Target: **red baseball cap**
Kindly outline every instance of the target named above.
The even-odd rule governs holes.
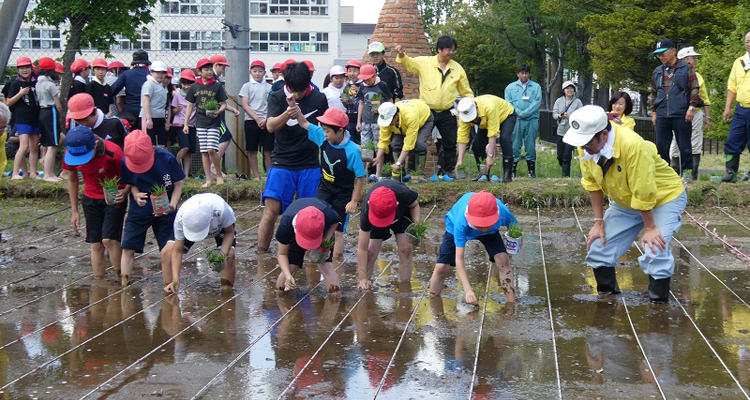
[[[93,97],[87,93],[80,93],[71,97],[68,102],[68,117],[76,120],[85,119],[95,111],[95,105]]]
[[[200,59],[197,63],[197,65],[196,69],[199,70],[203,67],[207,65],[214,64],[208,59],[202,58],[204,59]]]
[[[151,139],[146,133],[141,130],[135,130],[125,137],[124,146],[124,151],[126,166],[132,173],[144,173],[150,169],[154,163],[154,151]]]
[[[367,64],[362,66],[360,70],[359,79],[366,80],[377,75],[377,73],[376,69],[373,65],[369,64]]]
[[[281,70],[282,68],[282,64],[280,63],[275,63],[271,69],[269,70],[272,71],[277,70]]]
[[[185,69],[181,71],[180,78],[195,82],[196,78],[195,72],[191,69]]]
[[[39,59],[38,64],[40,70],[54,70],[55,68],[55,62],[52,58],[46,57],[41,57],[43,58]]]
[[[90,65],[86,60],[82,59],[76,59],[72,64],[70,68],[71,72],[76,74],[79,73],[90,66]]]
[[[345,128],[349,122],[349,118],[345,112],[337,108],[328,108],[321,117],[317,118],[318,122],[332,126]]]
[[[345,66],[347,68],[351,67],[360,68],[362,67],[362,63],[359,60],[353,59],[349,61],[348,61]]]
[[[28,57],[20,57],[17,59],[16,66],[16,67],[31,66],[33,65],[32,60]]]
[[[315,71],[315,70],[314,66],[312,62],[308,60],[304,60],[303,62],[306,66],[307,65],[311,72]]]
[[[226,56],[218,54],[220,55],[214,55],[210,57],[210,61],[212,64],[223,65],[228,67],[230,66],[227,62]]]
[[[499,219],[499,211],[496,199],[494,195],[485,191],[475,192],[470,198],[465,215],[468,222],[470,224],[477,227],[490,227],[496,223]]]
[[[166,77],[173,78],[173,69],[170,67],[167,68]]]
[[[297,62],[293,59],[288,59],[282,63],[281,67],[281,71],[283,72],[289,64],[295,63]]]
[[[254,67],[260,67],[264,69],[266,68],[264,63],[260,60],[256,60],[252,62],[250,66],[251,70]]]
[[[368,219],[373,226],[380,228],[384,228],[390,226],[394,220],[398,203],[394,192],[386,187],[382,186],[375,189],[370,195],[368,202]]]
[[[110,63],[108,68],[111,69],[120,68],[124,68],[126,67],[122,62],[118,61],[112,61],[114,62]]]
[[[295,232],[295,242],[301,247],[306,250],[311,250],[318,249],[321,245],[325,228],[325,217],[322,211],[312,206],[308,206],[299,211],[293,220],[293,225]]]
[[[55,62],[55,71],[59,74],[64,74],[65,71],[63,63]]]
[[[106,60],[99,58],[95,59],[94,59],[91,65],[93,67],[108,68],[108,64],[106,61]]]

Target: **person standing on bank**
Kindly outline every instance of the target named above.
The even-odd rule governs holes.
[[[133,52],[133,58],[131,64],[131,69],[127,70],[120,74],[111,88],[112,93],[119,95],[120,91],[124,89],[125,93],[124,110],[120,111],[125,111],[137,116],[140,112],[141,108],[141,90],[144,83],[150,74],[149,67],[151,64],[148,57],[148,53],[143,50],[137,50]],[[135,129],[141,129],[140,124],[140,119],[137,119],[135,124],[130,128]]]
[[[562,177],[570,177],[572,154],[574,147],[565,143],[563,140],[564,133],[570,128],[569,120],[569,116],[575,111],[583,106],[582,102],[576,96],[576,86],[572,81],[568,80],[563,83],[562,87],[564,95],[556,100],[553,107],[553,117],[557,122],[557,158],[559,163],[562,168]]]
[[[750,29],[745,33],[744,40],[746,54],[736,59],[733,64],[728,81],[726,105],[722,116],[724,123],[733,118],[728,136],[725,142],[724,151],[726,155],[726,173],[722,180],[724,182],[734,182],[738,172],[740,159],[740,155],[746,147],[750,150],[750,80],[746,78],[750,69]],[[733,116],[730,108],[736,99],[737,103]]]
[[[450,111],[453,109],[457,93],[462,97],[474,97],[470,87],[466,73],[460,64],[452,60],[457,50],[457,40],[449,35],[444,35],[437,39],[437,55],[412,58],[406,55],[401,45],[397,45],[394,49],[398,55],[396,61],[402,64],[409,71],[419,75],[419,85],[420,99],[428,105],[433,113],[434,123],[442,138],[443,158],[440,162],[449,178],[455,179],[455,171],[453,171],[456,159],[456,145],[458,124],[455,115]]]
[[[527,163],[529,177],[536,177],[535,170],[536,157],[535,142],[538,134],[539,118],[542,97],[540,85],[530,79],[530,69],[528,65],[522,64],[517,69],[518,80],[508,85],[505,90],[505,100],[512,104],[517,114],[517,121],[513,134],[513,150],[514,154],[513,177],[517,176],[516,169],[521,157],[521,147],[525,148],[525,156]]]
[[[657,153],[655,145],[645,140],[635,132],[620,125],[610,123],[603,108],[590,105],[573,112],[570,117],[571,127],[563,137],[564,142],[572,146],[580,147],[579,151],[583,188],[589,192],[595,221],[587,237],[587,252],[586,263],[593,268],[599,295],[620,293],[615,268],[619,258],[627,252],[641,230],[645,228],[641,241],[643,253],[638,260],[642,270],[649,276],[648,294],[651,301],[657,303],[666,303],[669,298],[670,279],[674,272],[674,259],[669,247],[673,235],[680,230],[681,215],[686,206],[687,196],[681,179]],[[609,197],[610,207],[604,212],[603,202],[605,193]]]
[[[400,73],[397,69],[389,65],[385,61],[385,46],[380,42],[371,42],[368,47],[368,53],[371,59],[372,64],[376,67],[378,76],[389,88],[391,92],[389,97],[395,102],[403,99],[403,85]]]
[[[697,107],[700,101],[698,79],[693,66],[682,60],[678,60],[675,43],[669,39],[662,39],[657,43],[656,48],[652,53],[661,61],[661,65],[654,69],[651,87],[651,99],[652,119],[656,132],[656,144],[659,154],[668,164],[669,160],[669,147],[674,133],[680,151],[681,163],[680,175],[684,170],[693,170],[693,165],[691,143],[692,128],[691,124]]]

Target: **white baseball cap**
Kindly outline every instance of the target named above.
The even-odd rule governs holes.
[[[579,147],[586,144],[599,132],[606,128],[608,124],[608,119],[605,110],[599,106],[591,105],[587,105],[573,112],[569,118],[571,126],[565,134],[563,138],[564,142],[572,146]]]
[[[168,70],[167,66],[164,62],[160,61],[155,61],[151,64],[150,69],[151,71],[162,72],[167,72]]]
[[[386,127],[390,125],[394,117],[398,110],[397,106],[391,102],[384,102],[379,106],[378,111],[379,115],[378,122],[379,127]]]
[[[577,90],[577,88],[575,84],[572,80],[568,80],[564,82],[563,81],[562,88],[563,90],[567,88],[569,86],[573,86],[574,90]]]
[[[212,210],[208,202],[203,201],[199,198],[196,198],[191,201],[186,201],[179,211],[183,228],[183,232],[186,239],[192,242],[198,242],[204,240],[207,236],[210,228],[210,224],[212,217]]]
[[[343,66],[338,65],[334,65],[329,71],[329,75],[332,77],[338,75],[346,75],[346,71]]]
[[[698,53],[694,50],[694,46],[688,46],[690,47],[681,48],[677,54],[678,59],[684,59],[685,57],[694,56],[698,56],[702,55]]]
[[[470,122],[476,119],[477,115],[477,109],[476,104],[473,98],[465,97],[459,101],[457,108],[461,121],[466,122]]]

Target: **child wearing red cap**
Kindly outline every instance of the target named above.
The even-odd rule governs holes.
[[[83,93],[87,92],[87,80],[89,76],[91,69],[91,65],[86,60],[80,59],[76,59],[71,65],[70,69],[74,76],[69,92],[68,96],[71,97],[79,93]]]
[[[212,186],[211,163],[216,168],[216,184],[223,184],[224,182],[221,172],[219,153],[220,130],[222,123],[219,117],[226,109],[227,94],[224,88],[214,77],[213,63],[206,59],[200,59],[197,64],[197,69],[200,77],[196,79],[196,84],[192,85],[187,94],[186,98],[189,103],[186,113],[191,116],[194,106],[197,110],[196,115],[196,128],[199,147],[202,156],[202,160],[206,182],[202,187],[208,187]],[[205,104],[213,100],[220,104],[217,111],[206,111]],[[189,134],[189,129],[186,124],[183,128],[183,133]]]
[[[430,283],[430,294],[436,296],[440,294],[444,286],[444,281],[451,273],[451,267],[455,265],[462,286],[465,292],[465,299],[468,304],[478,305],[477,299],[469,281],[465,260],[465,245],[468,240],[479,240],[484,246],[489,256],[490,261],[494,263],[498,270],[498,279],[509,304],[515,302],[515,289],[510,262],[502,237],[499,232],[499,227],[517,223],[516,219],[502,202],[489,192],[481,191],[467,193],[459,199],[445,216],[446,229],[435,268]]]
[[[267,172],[270,167],[271,156],[274,146],[274,137],[266,128],[266,122],[268,111],[268,96],[270,95],[271,85],[264,81],[265,65],[261,60],[256,60],[251,63],[250,73],[251,77],[250,81],[244,84],[239,93],[242,108],[245,112],[244,120],[245,136],[245,144],[254,180],[260,181],[260,176],[257,157],[257,153],[261,147],[263,154],[264,168]]]
[[[32,74],[32,60],[27,57],[19,57],[16,64],[18,77],[4,86],[2,90],[5,104],[11,109],[20,145],[15,157],[12,179],[23,179],[19,172],[26,167],[26,153],[29,152],[29,168],[26,175],[33,179],[37,178],[36,168],[39,156],[38,146],[40,139],[39,116],[39,108],[36,93],[36,79]]]
[[[90,94],[94,99],[95,104],[97,108],[107,115],[111,115],[111,106],[114,102],[111,90],[111,86],[106,82],[106,77],[108,70],[108,63],[103,59],[99,58],[94,60],[92,64],[94,76],[91,79],[86,86],[86,92]]]
[[[179,90],[175,91],[173,95],[171,104],[173,119],[171,126],[171,130],[170,137],[176,137],[179,144],[180,149],[176,156],[177,160],[182,163],[183,169],[186,175],[189,176],[191,169],[192,154],[197,151],[197,141],[195,124],[196,122],[196,109],[193,110],[188,118],[186,113],[189,103],[186,98],[187,93],[196,80],[195,73],[190,69],[185,69],[180,73]],[[187,135],[183,131],[185,125],[189,126]]]
[[[290,205],[282,215],[276,234],[276,238],[278,242],[277,255],[278,262],[282,271],[277,280],[277,289],[286,291],[293,290],[297,288],[293,275],[303,264],[305,252],[311,250],[319,249],[323,241],[332,237],[340,221],[338,213],[329,204],[322,200],[313,198],[305,198],[297,200]],[[328,292],[338,292],[340,288],[340,281],[332,263],[332,251],[323,263],[319,263],[318,267],[325,280]]]
[[[362,63],[358,60],[352,58],[345,66],[347,74],[344,90],[348,95],[348,97],[342,98],[342,103],[346,108],[347,115],[349,118],[349,123],[347,126],[347,130],[352,136],[353,141],[359,145],[361,142],[361,133],[356,129],[358,118],[359,102],[358,104],[357,94],[362,83],[361,79],[359,79],[360,70]]]
[[[336,108],[329,108],[318,120],[320,126],[313,125],[308,122],[297,107],[298,122],[301,128],[307,129],[309,139],[317,144],[321,150],[321,169],[322,175],[317,190],[316,198],[326,201],[339,213],[340,221],[336,231],[336,240],[334,248],[334,256],[342,256],[344,247],[343,228],[349,214],[355,214],[366,174],[362,162],[360,149],[351,139],[349,134],[345,129],[348,123],[348,118],[344,112]],[[290,101],[290,105],[297,106]]]
[[[123,149],[125,137],[129,133],[122,119],[112,116],[105,115],[103,111],[96,108],[93,97],[87,93],[80,93],[70,98],[68,102],[68,117],[71,129],[78,125],[83,125],[92,129],[94,133],[101,138],[109,140]]]
[[[374,66],[368,64],[363,66],[360,70],[359,78],[362,80],[362,84],[357,93],[358,105],[358,111],[357,130],[361,135],[363,145],[369,142],[378,143],[379,139],[379,131],[377,109],[381,103],[393,101],[391,92],[386,83],[381,81]],[[375,105],[373,107],[373,101],[375,101]]]
[[[412,269],[412,246],[408,241],[405,233],[408,226],[421,218],[421,211],[418,201],[418,193],[410,189],[404,184],[397,181],[388,179],[375,183],[364,199],[360,216],[360,230],[358,242],[357,258],[359,282],[360,289],[369,289],[371,285],[370,277],[384,240],[390,238],[392,231],[395,236],[399,257],[399,274],[401,283],[411,281]]]
[[[59,89],[56,83],[59,77],[55,69],[55,61],[48,57],[44,57],[39,60],[39,75],[36,87],[37,99],[40,108],[39,115],[39,120],[41,136],[41,144],[44,150],[43,163],[44,180],[54,182],[62,180],[55,175],[55,162],[57,149],[61,141],[65,136],[61,133],[60,118],[63,109],[59,99]]]
[[[172,281],[171,264],[171,251],[174,239],[173,227],[175,210],[180,199],[185,174],[174,156],[168,151],[159,147],[153,147],[150,137],[142,130],[134,130],[125,139],[124,158],[121,164],[121,183],[131,185],[130,198],[130,206],[125,224],[122,245],[122,283],[124,287],[129,284],[134,262],[134,253],[142,253],[148,228],[151,227],[161,252],[162,272],[165,284]],[[167,190],[167,195],[170,200],[169,208],[164,215],[156,216],[149,196],[155,185],[164,185]]]

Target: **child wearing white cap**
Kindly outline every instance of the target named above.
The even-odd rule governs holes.
[[[236,219],[233,209],[218,195],[211,193],[202,193],[193,196],[186,200],[176,214],[174,221],[174,234],[175,242],[172,248],[171,269],[171,282],[165,281],[164,292],[169,293],[177,292],[183,254],[188,252],[194,243],[211,238],[215,239],[217,249],[226,259],[226,264],[220,273],[222,290],[229,290],[233,287],[236,273],[235,264],[235,249],[236,245],[234,224]]]
[[[342,95],[347,72],[341,65],[335,65],[329,70],[330,83],[321,92],[325,94],[328,102],[329,108],[337,108],[345,112],[347,111],[341,100]]]

